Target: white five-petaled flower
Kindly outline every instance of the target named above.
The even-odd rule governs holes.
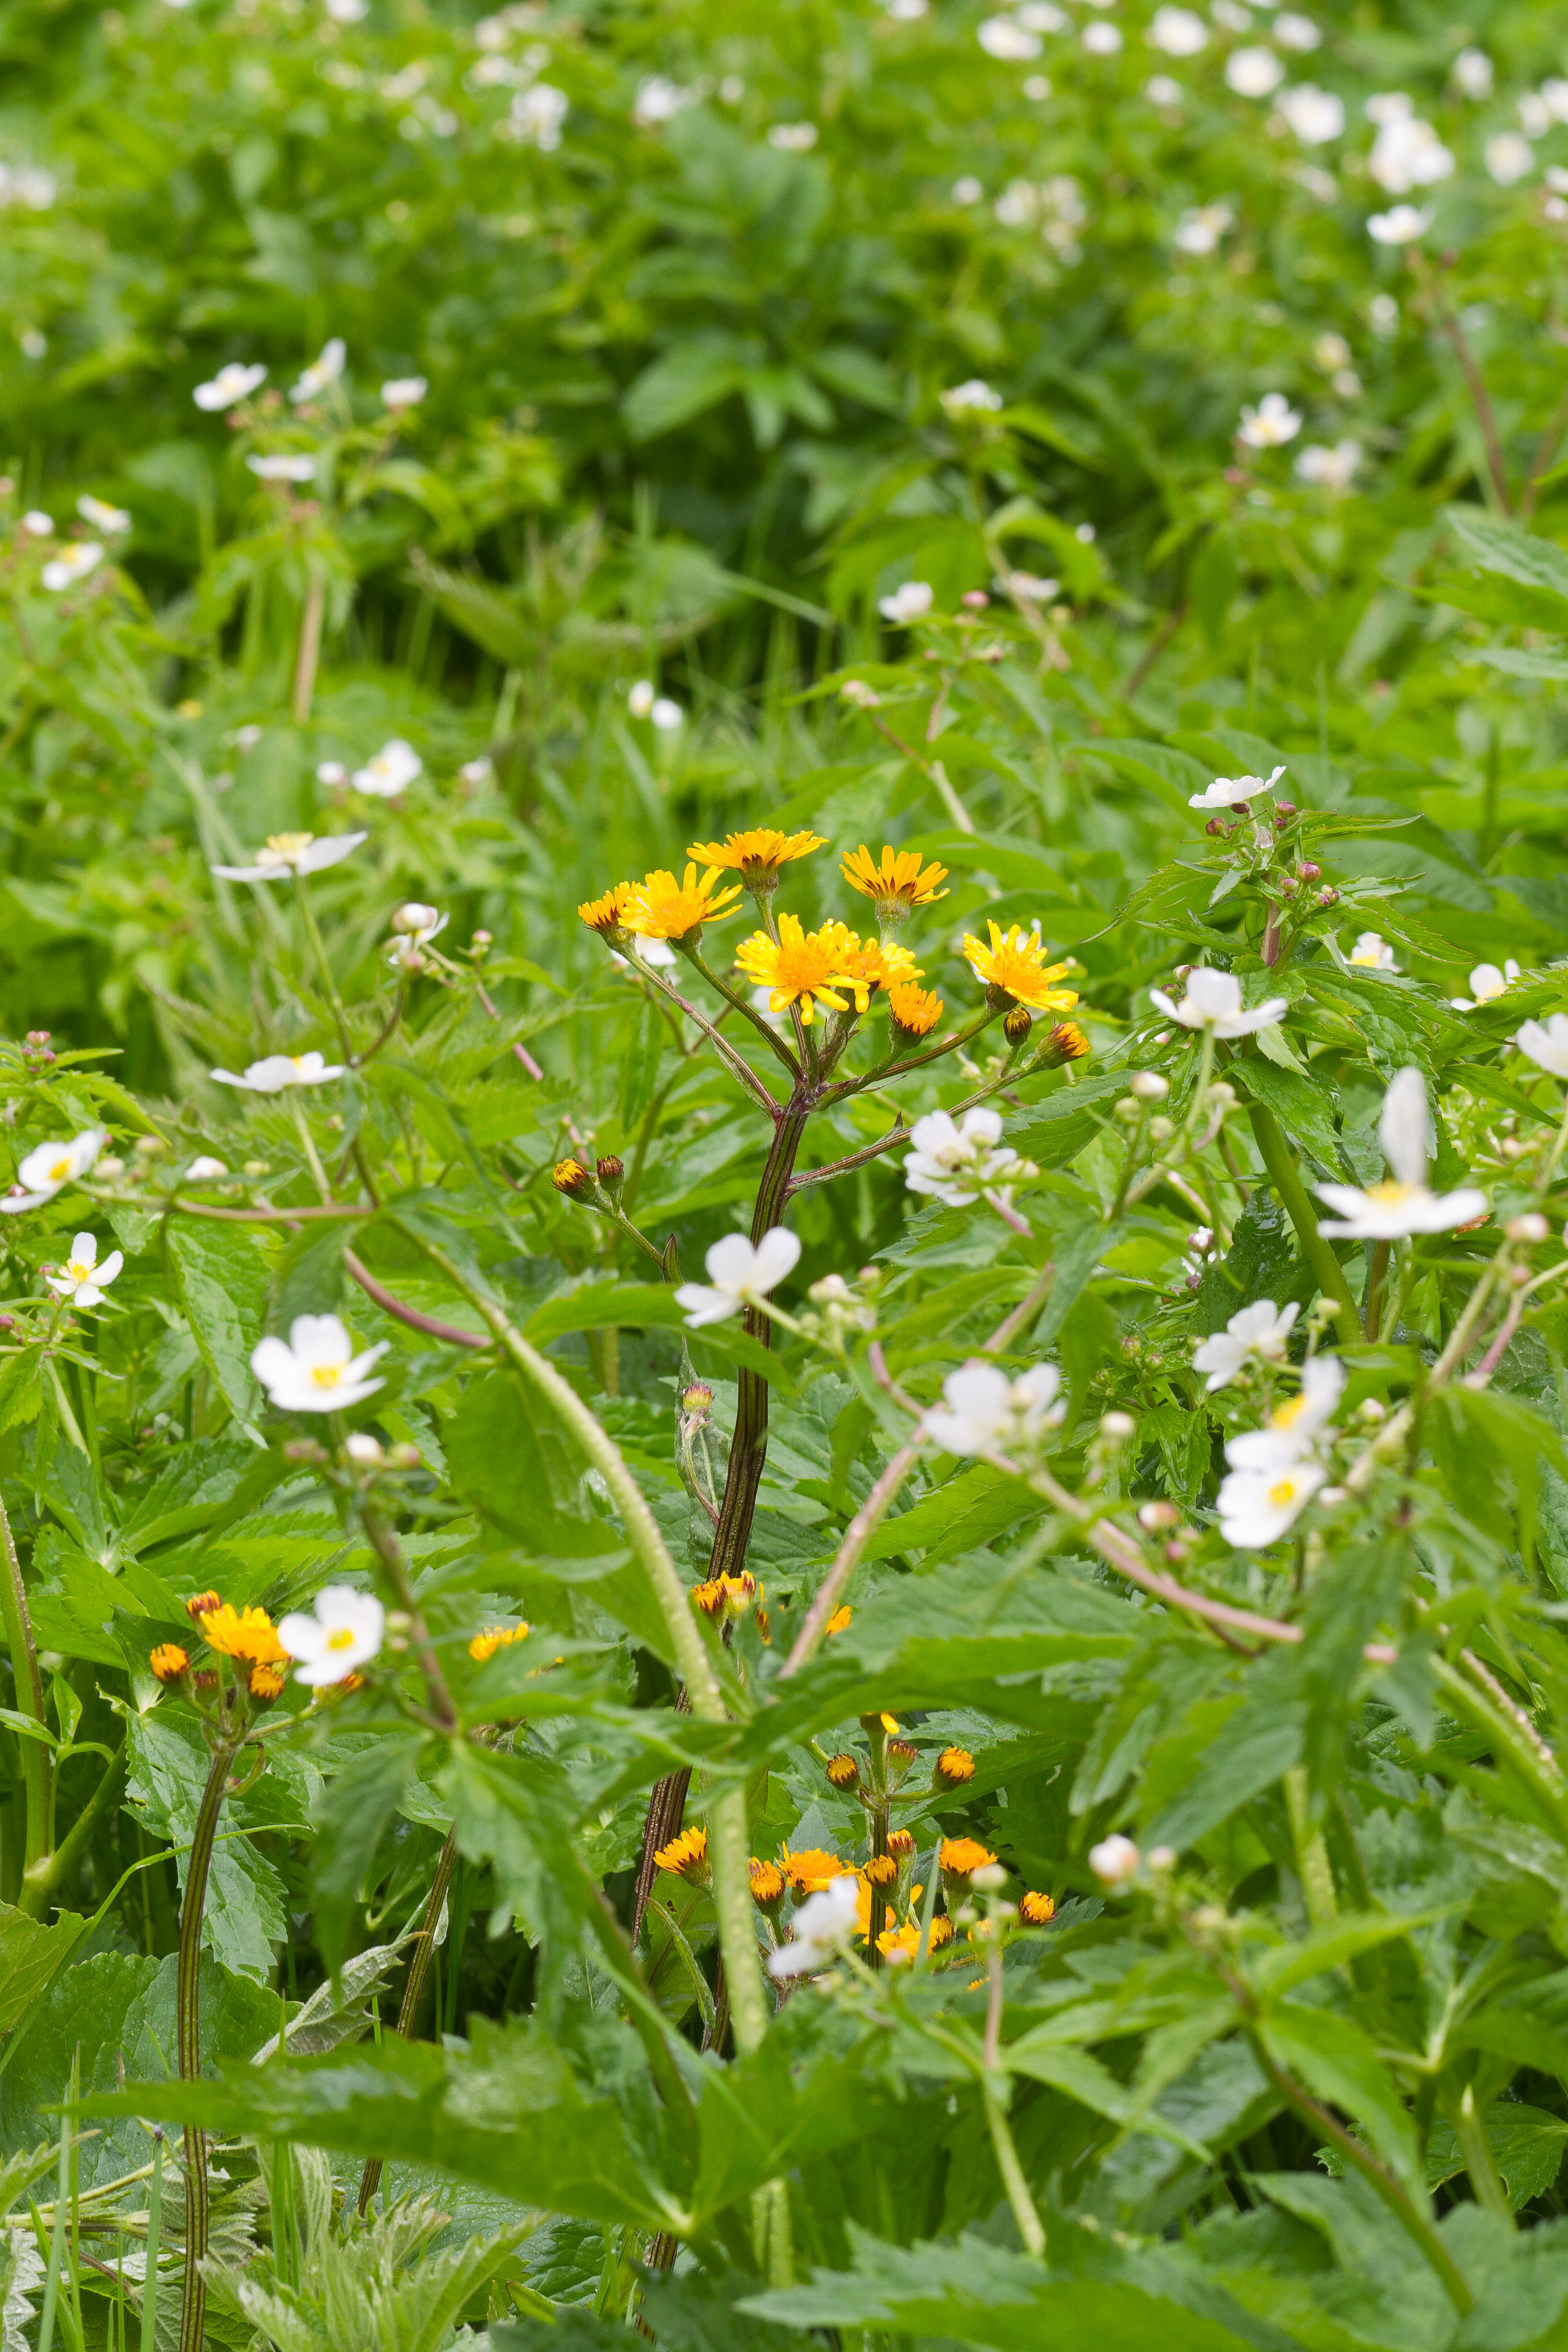
[[[54,536],[55,521],[52,516],[41,509],[26,510],[20,519],[22,528],[29,536],[44,538]]]
[[[1546,1072],[1562,1079],[1568,1079],[1568,1015],[1554,1013],[1544,1024],[1532,1020],[1522,1024],[1513,1041],[1517,1047]]]
[[[1485,52],[1472,47],[1462,50],[1455,58],[1452,68],[1452,79],[1463,96],[1473,100],[1482,100],[1490,95],[1493,84],[1494,70],[1491,59]]]
[[[1338,496],[1346,493],[1361,464],[1363,454],[1360,444],[1347,437],[1335,445],[1309,445],[1300,451],[1294,462],[1294,471],[1300,478]]]
[[[247,468],[261,481],[302,484],[314,478],[318,460],[313,454],[295,452],[247,456],[245,462]]]
[[[132,518],[126,510],[119,509],[87,492],[78,498],[77,509],[79,516],[93,529],[109,536],[123,535],[132,528]]]
[[[1237,1549],[1260,1549],[1280,1538],[1327,1479],[1327,1471],[1317,1463],[1299,1462],[1270,1470],[1232,1471],[1222,1482],[1217,1497],[1220,1528],[1226,1541]]]
[[[193,395],[195,404],[205,411],[215,413],[226,410],[247,397],[265,381],[268,370],[259,363],[248,366],[239,362],[229,362],[220,369],[213,379],[195,387]]]
[[[846,1873],[806,1898],[793,1916],[790,1942],[767,1954],[768,1972],[776,1979],[817,1973],[828,1967],[847,1948],[858,1926],[859,1881],[854,1873]]]
[[[1286,998],[1270,999],[1250,1012],[1243,1009],[1240,982],[1234,974],[1201,966],[1188,972],[1184,997],[1177,1003],[1163,991],[1150,990],[1151,1001],[1162,1013],[1188,1028],[1212,1031],[1216,1038],[1226,1040],[1250,1034],[1279,1024],[1289,1008]]]
[[[395,797],[421,774],[423,763],[416,751],[403,739],[392,738],[364,766],[353,772],[350,780],[356,790],[368,796],[388,798]]]
[[[1274,37],[1280,46],[1299,53],[1310,51],[1321,46],[1322,36],[1318,26],[1309,18],[1294,11],[1286,10],[1276,17],[1273,28]]]
[[[299,1055],[278,1055],[265,1057],[247,1066],[243,1074],[234,1074],[221,1068],[209,1073],[214,1081],[260,1094],[278,1094],[291,1088],[324,1083],[344,1075],[343,1066],[328,1066],[321,1052],[313,1050]]]
[[[1398,204],[1386,213],[1371,215],[1367,230],[1375,242],[1391,247],[1404,246],[1417,241],[1431,226],[1435,215],[1432,206],[1417,207],[1408,204]]]
[[[1212,810],[1230,808],[1260,794],[1272,793],[1279,779],[1286,772],[1282,763],[1266,779],[1250,775],[1233,778],[1217,778],[1201,793],[1189,796],[1188,806],[1198,810]]]
[[[1197,54],[1207,45],[1208,30],[1202,17],[1194,11],[1185,7],[1165,5],[1157,8],[1148,28],[1147,37],[1152,45],[1172,57],[1184,57]]]
[[[1332,1417],[1347,1382],[1344,1369],[1337,1357],[1310,1357],[1303,1366],[1299,1392],[1275,1408],[1261,1429],[1240,1433],[1226,1442],[1226,1462],[1234,1472],[1262,1473],[1294,1465],[1312,1456]]]
[[[1493,181],[1500,186],[1510,186],[1528,176],[1534,169],[1534,157],[1529,140],[1520,131],[1509,130],[1499,133],[1486,142],[1484,153],[1487,169]]]
[[[64,546],[58,554],[44,564],[40,576],[45,588],[56,593],[63,591],[88,576],[102,560],[104,551],[101,545],[93,541],[76,541]]]
[[[766,1296],[792,1273],[802,1253],[797,1235],[777,1225],[765,1233],[755,1247],[743,1234],[726,1234],[707,1252],[705,1264],[710,1284],[685,1283],[678,1287],[674,1296],[692,1328],[724,1320],[747,1307],[765,1309]]]
[[[942,391],[940,395],[941,404],[950,416],[979,412],[997,412],[1005,405],[1003,396],[983,379],[973,378]]]
[[[80,1132],[68,1141],[49,1142],[37,1147],[19,1162],[16,1180],[18,1190],[0,1198],[0,1213],[16,1214],[46,1202],[68,1183],[78,1180],[91,1169],[108,1139],[106,1129],[97,1128]]]
[[[1449,1001],[1454,1009],[1471,1010],[1489,1003],[1500,996],[1521,975],[1521,967],[1516,959],[1507,958],[1501,970],[1492,963],[1481,963],[1473,968],[1469,975],[1470,997],[1456,997]]]
[[[116,1248],[100,1265],[97,1260],[97,1238],[89,1232],[76,1234],[69,1259],[46,1276],[47,1281],[61,1298],[77,1309],[93,1308],[101,1303],[106,1286],[114,1280],[123,1266],[123,1254]]]
[[[320,837],[310,832],[282,833],[269,836],[250,866],[213,866],[209,870],[219,878],[245,882],[275,881],[323,870],[343,860],[369,836],[363,830],[346,835]]]
[[[1215,252],[1222,237],[1233,224],[1234,215],[1231,205],[1223,202],[1215,202],[1201,207],[1190,208],[1182,214],[1173,236],[1173,242],[1179,250],[1194,257],[1203,257]]]
[[[1374,930],[1365,930],[1358,936],[1348,960],[1352,966],[1373,970],[1392,971],[1397,970],[1394,950]]]
[[[274,1335],[262,1339],[251,1353],[250,1367],[275,1406],[291,1412],[334,1412],[353,1406],[385,1384],[378,1378],[366,1377],[391,1343],[382,1342],[356,1356],[347,1328],[336,1315],[296,1317],[287,1341]]]
[[[325,344],[316,361],[305,366],[289,395],[291,402],[298,404],[313,399],[342,376],[346,355],[346,345],[341,337],[331,337]]]
[[[652,681],[641,678],[634,683],[627,694],[627,705],[630,717],[639,720],[647,719],[657,698],[657,690]]]
[[[1300,143],[1314,147],[1341,138],[1345,129],[1345,111],[1343,102],[1337,95],[1310,84],[1301,84],[1280,93],[1277,106]]]
[[[1261,46],[1249,46],[1235,49],[1226,64],[1225,79],[1229,87],[1239,95],[1258,100],[1271,95],[1284,78],[1284,67],[1272,50]]]
[[[1262,449],[1282,446],[1296,436],[1303,421],[1301,414],[1291,408],[1285,395],[1275,390],[1264,394],[1256,407],[1244,405],[1237,437],[1248,446]]]
[[[423,402],[428,390],[427,379],[420,374],[405,378],[386,380],[381,386],[381,396],[384,408],[395,413],[416,407]]]
[[[1442,1196],[1434,1194],[1426,1182],[1430,1127],[1426,1081],[1417,1067],[1406,1066],[1396,1075],[1386,1093],[1379,1122],[1380,1141],[1394,1177],[1365,1190],[1337,1184],[1318,1184],[1315,1191],[1339,1216],[1319,1223],[1323,1235],[1375,1241],[1450,1231],[1482,1218],[1488,1210],[1486,1194],[1470,1186]]]
[[[972,1107],[957,1123],[945,1109],[927,1113],[910,1129],[911,1150],[904,1163],[907,1189],[938,1198],[951,1207],[969,1206],[978,1199],[1010,1205],[1012,1182],[1036,1171],[1012,1147],[999,1144],[1004,1122],[1000,1114],[988,1107]]]
[[[977,30],[977,40],[986,54],[1002,62],[1028,62],[1039,57],[1042,46],[1040,38],[1008,16],[995,16],[983,21]]]
[[[1234,1380],[1248,1359],[1255,1356],[1266,1361],[1281,1360],[1299,1312],[1299,1303],[1291,1301],[1281,1311],[1271,1299],[1263,1299],[1244,1307],[1229,1318],[1225,1331],[1206,1338],[1194,1354],[1194,1369],[1207,1375],[1206,1389],[1213,1393]]]
[[[384,1636],[384,1611],[377,1598],[348,1586],[331,1586],[316,1595],[312,1613],[289,1612],[278,1624],[279,1646],[296,1662],[296,1680],[309,1687],[338,1683],[377,1657]]]
[[[925,616],[931,609],[934,593],[931,584],[924,582],[908,582],[879,601],[879,609],[884,619],[895,625],[906,625]]]
[[[1034,1450],[1047,1429],[1060,1424],[1066,1407],[1058,1401],[1061,1377],[1056,1366],[1046,1364],[1031,1368],[1011,1381],[997,1366],[973,1362],[948,1376],[943,1384],[944,1404],[929,1407],[921,1421],[921,1433],[954,1456],[974,1456],[1017,1448]]]
[[[391,928],[395,935],[388,951],[388,960],[395,965],[403,966],[416,962],[420,953],[447,926],[449,916],[432,906],[419,902],[407,902],[395,910],[391,919]]]
[[[206,1182],[220,1180],[229,1173],[226,1163],[212,1155],[201,1155],[191,1161],[184,1173],[186,1182]]]
[[[1088,1856],[1089,1867],[1108,1892],[1121,1891],[1132,1880],[1141,1865],[1142,1856],[1138,1846],[1123,1833],[1113,1833],[1090,1848]]]

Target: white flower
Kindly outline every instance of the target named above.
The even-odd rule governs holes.
[[[112,506],[85,492],[77,499],[78,515],[95,530],[108,536],[119,536],[132,530],[132,519],[129,512]]]
[[[362,22],[369,14],[369,0],[325,0],[327,16],[335,23],[351,24]]]
[[[1454,1009],[1470,1010],[1499,998],[1521,975],[1521,966],[1512,957],[1505,960],[1505,966],[1500,970],[1494,964],[1483,962],[1473,968],[1469,975],[1470,997],[1456,997],[1449,1001]]]
[[[879,599],[879,609],[883,617],[894,625],[906,625],[925,616],[931,609],[934,594],[931,585],[924,582],[912,581],[905,583],[891,593]]]
[[[710,1286],[689,1283],[679,1286],[674,1296],[691,1328],[723,1320],[749,1307],[763,1308],[767,1294],[788,1276],[799,1260],[802,1246],[795,1234],[777,1225],[767,1232],[754,1247],[742,1233],[727,1234],[709,1250],[704,1260]]]
[[[1300,53],[1310,51],[1321,46],[1322,37],[1320,29],[1312,20],[1294,11],[1283,11],[1275,18],[1273,29],[1274,37],[1280,46]]]
[[[1143,93],[1152,104],[1163,109],[1173,109],[1180,107],[1184,94],[1181,85],[1169,76],[1161,73],[1149,77],[1143,86]]]
[[[250,1367],[276,1406],[288,1412],[331,1412],[348,1409],[383,1386],[383,1381],[365,1377],[391,1343],[382,1342],[355,1357],[348,1331],[336,1314],[318,1317],[303,1316],[294,1318],[288,1342],[273,1335],[261,1339],[251,1353]]]
[[[245,399],[265,381],[268,372],[263,364],[247,365],[238,362],[229,362],[220,369],[213,379],[195,387],[193,396],[196,405],[208,413],[225,411]]]
[[[1258,1549],[1276,1541],[1286,1533],[1302,1509],[1324,1483],[1328,1473],[1315,1463],[1300,1463],[1271,1470],[1233,1471],[1222,1481],[1217,1499],[1221,1532],[1226,1542],[1240,1549]]]
[[[395,909],[390,919],[390,927],[394,932],[408,938],[421,945],[437,936],[445,927],[449,918],[431,905],[413,901],[405,903]]]
[[[970,206],[982,201],[984,194],[983,182],[972,175],[964,175],[954,183],[952,191],[952,201],[961,206]]]
[[[1272,793],[1285,768],[1282,763],[1275,769],[1268,779],[1248,775],[1232,779],[1215,778],[1203,793],[1189,796],[1189,806],[1194,809],[1226,809],[1260,794]]]
[[[44,564],[40,577],[45,588],[52,592],[61,592],[88,576],[102,560],[104,549],[94,541],[80,541],[65,545],[58,555]]]
[[[662,75],[655,75],[644,79],[638,86],[633,110],[633,121],[642,127],[653,127],[673,119],[676,114],[692,102],[693,92]]]
[[[1163,1013],[1191,1029],[1210,1029],[1217,1039],[1234,1039],[1278,1024],[1288,1009],[1287,1000],[1274,997],[1251,1012],[1243,1010],[1241,985],[1235,974],[1200,966],[1188,972],[1184,996],[1178,1004],[1163,991],[1150,990],[1151,1002]]]
[[[1141,1852],[1132,1841],[1121,1833],[1114,1833],[1089,1849],[1088,1858],[1090,1869],[1108,1892],[1118,1892],[1127,1885],[1137,1873],[1142,1860]]]
[[[552,151],[560,145],[562,127],[571,104],[564,91],[542,80],[514,94],[510,103],[509,121],[510,135],[522,143],[531,143],[545,152]]]
[[[793,1916],[790,1942],[767,1955],[768,1972],[776,1979],[817,1973],[828,1967],[847,1948],[857,1930],[859,1881],[854,1873],[846,1873],[806,1898]]]
[[[108,1139],[107,1131],[100,1128],[82,1131],[68,1142],[50,1142],[37,1147],[19,1162],[16,1180],[19,1190],[0,1198],[0,1213],[17,1214],[50,1200],[65,1184],[78,1180],[91,1169]]]
[[[1003,395],[980,378],[972,378],[940,394],[941,404],[950,416],[974,412],[996,412],[1005,405]]]
[[[1017,20],[1030,31],[1040,34],[1058,34],[1070,30],[1071,19],[1051,0],[1026,0],[1016,11]]]
[[[1394,971],[1397,969],[1394,950],[1375,931],[1368,930],[1359,934],[1348,960],[1352,966],[1380,971]]]
[[[673,968],[679,961],[676,954],[665,940],[641,935],[632,935],[631,945],[636,957],[645,967],[654,970]],[[771,1001],[771,991],[763,990],[763,993]]]
[[[1271,49],[1258,46],[1240,47],[1234,51],[1226,63],[1226,79],[1229,87],[1240,96],[1256,99],[1267,97],[1278,88],[1284,76],[1284,68]]]
[[[381,386],[381,396],[384,408],[395,413],[416,406],[425,400],[428,390],[427,379],[421,374],[406,378],[386,380]]]
[[[1552,77],[1542,83],[1540,97],[1551,119],[1559,123],[1568,122],[1568,80],[1561,77]]]
[[[1317,365],[1330,373],[1346,368],[1352,355],[1350,344],[1337,331],[1329,330],[1318,334],[1312,347],[1312,356]]]
[[[314,1615],[291,1612],[277,1626],[279,1645],[297,1664],[295,1679],[308,1687],[338,1683],[377,1657],[384,1636],[384,1612],[381,1602],[374,1596],[345,1585],[324,1588],[313,1603]],[[283,1343],[264,1341],[262,1347]]]
[[[490,781],[494,773],[493,761],[485,754],[461,764],[458,772],[459,782],[476,788]]]
[[[1179,250],[1194,256],[1205,256],[1215,250],[1220,239],[1233,224],[1234,213],[1228,203],[1217,202],[1201,207],[1190,208],[1182,215],[1173,236],[1173,242]]]
[[[1430,124],[1414,115],[1409,100],[1399,92],[1368,101],[1367,112],[1380,126],[1367,165],[1373,179],[1390,194],[1403,195],[1452,175],[1456,161]]]
[[[1552,107],[1542,92],[1526,91],[1517,100],[1517,108],[1521,126],[1527,139],[1533,140],[1545,136],[1551,130],[1553,119]]]
[[[776,150],[788,152],[807,152],[816,145],[819,135],[817,126],[808,121],[774,124],[767,132],[768,143]]]
[[[22,529],[32,537],[50,537],[54,535],[55,528],[54,517],[42,510],[33,509],[25,512],[20,519]]]
[[[1058,580],[1014,570],[1006,574],[1002,583],[1009,594],[1017,602],[1033,604],[1049,602],[1058,594],[1060,584]]]
[[[1406,245],[1418,240],[1430,226],[1435,216],[1433,208],[1429,206],[1418,208],[1406,203],[1394,205],[1386,214],[1373,215],[1368,220],[1368,232],[1374,241],[1391,247]]]
[[[243,1074],[234,1074],[223,1069],[215,1069],[209,1074],[215,1081],[260,1094],[276,1094],[293,1087],[318,1085],[344,1075],[342,1066],[327,1066],[321,1053],[314,1050],[300,1055],[275,1055],[248,1065]]]
[[[1544,1025],[1533,1020],[1522,1024],[1513,1041],[1517,1047],[1546,1072],[1560,1078],[1568,1079],[1568,1015],[1554,1013]]]
[[[1083,47],[1091,54],[1107,56],[1119,53],[1123,46],[1123,37],[1119,27],[1110,23],[1096,22],[1086,26],[1081,37]]]
[[[1291,131],[1303,144],[1313,146],[1331,142],[1342,136],[1346,123],[1343,101],[1337,95],[1308,83],[1282,91],[1277,102]]]
[[[996,15],[983,21],[977,29],[977,38],[982,48],[992,58],[1007,62],[1031,61],[1041,54],[1041,38],[1008,16]]]
[[[291,402],[299,404],[313,399],[341,377],[346,355],[346,347],[342,338],[333,337],[327,341],[317,360],[303,368],[289,396]]]
[[[932,1111],[916,1121],[910,1134],[913,1149],[904,1162],[907,1188],[956,1207],[971,1205],[976,1199],[1010,1203],[1010,1184],[1035,1171],[1011,1148],[998,1144],[1004,1122],[1000,1114],[985,1106],[968,1109],[957,1124],[946,1110]]]
[[[1260,449],[1281,446],[1295,437],[1303,421],[1301,415],[1292,409],[1283,394],[1272,391],[1264,394],[1256,408],[1244,405],[1237,437],[1248,446]]]
[[[1188,8],[1173,5],[1161,5],[1155,12],[1148,29],[1147,37],[1152,45],[1172,57],[1184,57],[1196,54],[1207,45],[1208,32],[1202,17]]]
[[[1493,84],[1494,71],[1492,61],[1483,51],[1472,47],[1462,50],[1455,58],[1452,69],[1452,79],[1462,95],[1473,100],[1482,100],[1490,95]]]
[[[1434,1195],[1426,1182],[1430,1135],[1426,1083],[1419,1069],[1408,1066],[1397,1074],[1386,1092],[1379,1124],[1380,1139],[1394,1178],[1364,1190],[1336,1184],[1317,1184],[1319,1196],[1339,1213],[1336,1219],[1319,1223],[1321,1234],[1364,1240],[1385,1240],[1452,1230],[1480,1219],[1487,1213],[1486,1194],[1469,1186],[1443,1196]]]
[[[1345,1387],[1347,1375],[1339,1359],[1331,1357],[1310,1357],[1303,1366],[1299,1392],[1275,1408],[1261,1429],[1242,1433],[1226,1442],[1226,1461],[1231,1469],[1261,1473],[1294,1465],[1312,1455],[1327,1429]]]
[[[259,479],[269,482],[278,481],[301,484],[314,478],[317,464],[316,456],[307,453],[279,453],[268,455],[249,455],[245,461],[247,467]]]
[[[1060,1424],[1066,1407],[1058,1402],[1061,1376],[1054,1365],[1037,1366],[1012,1380],[994,1365],[971,1363],[947,1377],[943,1384],[944,1404],[927,1409],[921,1431],[952,1455],[969,1456],[1005,1451],[1012,1447],[1034,1450],[1047,1429]]]
[[[649,718],[656,697],[656,689],[651,680],[642,679],[634,683],[627,695],[627,708],[632,718],[641,720]]]
[[[201,1155],[193,1160],[184,1171],[185,1181],[189,1182],[210,1182],[226,1177],[229,1172],[226,1163],[211,1155]]]
[[[1486,142],[1484,153],[1487,169],[1495,183],[1502,186],[1510,186],[1528,176],[1534,168],[1534,157],[1528,139],[1519,131],[1506,131],[1496,135]]]
[[[1333,446],[1309,445],[1301,450],[1295,461],[1294,469],[1300,478],[1339,496],[1346,492],[1362,461],[1362,448],[1356,441],[1347,438]]]
[[[651,705],[647,715],[652,725],[658,730],[668,732],[679,730],[684,724],[685,715],[680,704],[667,697],[657,697]]]
[[[74,1239],[71,1256],[60,1266],[46,1275],[46,1279],[60,1297],[78,1309],[95,1308],[103,1299],[105,1287],[116,1278],[123,1265],[123,1254],[116,1248],[100,1265],[97,1262],[97,1239],[89,1233],[79,1233]]]
[[[1249,32],[1253,25],[1253,18],[1249,9],[1238,5],[1238,0],[1213,0],[1211,13],[1214,22],[1226,30],[1240,33]]]
[[[238,881],[274,881],[320,871],[343,860],[369,836],[364,831],[321,838],[309,832],[285,833],[270,835],[250,866],[213,866],[209,870],[217,877]]]
[[[1279,1310],[1272,1300],[1263,1299],[1237,1312],[1227,1322],[1225,1332],[1207,1337],[1194,1354],[1194,1369],[1208,1375],[1205,1387],[1212,1393],[1233,1381],[1249,1357],[1256,1355],[1268,1362],[1281,1360],[1300,1307],[1294,1301]]]
[[[365,765],[352,773],[351,783],[363,795],[384,798],[395,797],[422,773],[422,761],[406,741],[394,737]]]

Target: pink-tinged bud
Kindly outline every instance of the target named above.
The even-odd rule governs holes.
[[[1317,901],[1320,906],[1328,907],[1339,903],[1341,893],[1331,886],[1324,886],[1317,894]]]
[[[1297,805],[1280,801],[1276,806],[1276,823],[1287,824],[1298,814]]]
[[[984,591],[974,590],[963,593],[962,603],[966,608],[975,611],[986,609],[991,599]]]
[[[1278,886],[1283,895],[1288,898],[1296,895],[1300,887],[1296,877],[1289,875],[1279,877]]]
[[[1211,836],[1223,836],[1226,830],[1221,819],[1216,816],[1209,820],[1205,828],[1205,834]]]
[[[1310,883],[1318,881],[1321,877],[1321,866],[1313,861],[1306,860],[1300,864],[1298,870],[1300,880]]]
[[[1231,813],[1239,817],[1246,818],[1251,815],[1250,803],[1245,800],[1240,800],[1230,804]]]

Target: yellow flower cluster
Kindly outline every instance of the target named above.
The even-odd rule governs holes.
[[[475,1636],[468,1643],[468,1654],[478,1663],[484,1664],[502,1648],[525,1640],[531,1629],[526,1622],[511,1628],[491,1625]]]
[[[193,1596],[184,1606],[212,1654],[236,1662],[252,1698],[268,1704],[282,1693],[289,1661],[268,1612],[255,1604],[237,1611],[214,1591],[210,1591]],[[157,1644],[149,1654],[149,1665],[155,1678],[166,1686],[183,1683],[192,1668],[189,1654],[180,1643],[168,1642]],[[206,1685],[216,1688],[216,1678],[206,1671]],[[203,1688],[201,1675],[196,1676],[196,1690]]]

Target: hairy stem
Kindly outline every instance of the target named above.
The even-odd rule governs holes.
[[[23,1577],[8,1517],[0,1500],[0,1603],[13,1669],[16,1708],[42,1727],[47,1723],[41,1678]],[[26,1811],[24,1872],[29,1871],[47,1855],[50,1844],[52,1758],[45,1741],[24,1734],[19,1739]]]
[[[199,1969],[202,1926],[214,1843],[235,1749],[226,1741],[216,1748],[194,1831],[181,1913],[176,1988],[178,2073],[181,2080],[196,2082],[200,2074],[199,2017]],[[207,2288],[200,2267],[208,2249],[210,2214],[205,2133],[195,2125],[186,2125],[184,2138],[185,2182],[185,2263],[179,2343],[180,2352],[202,2352]]]

